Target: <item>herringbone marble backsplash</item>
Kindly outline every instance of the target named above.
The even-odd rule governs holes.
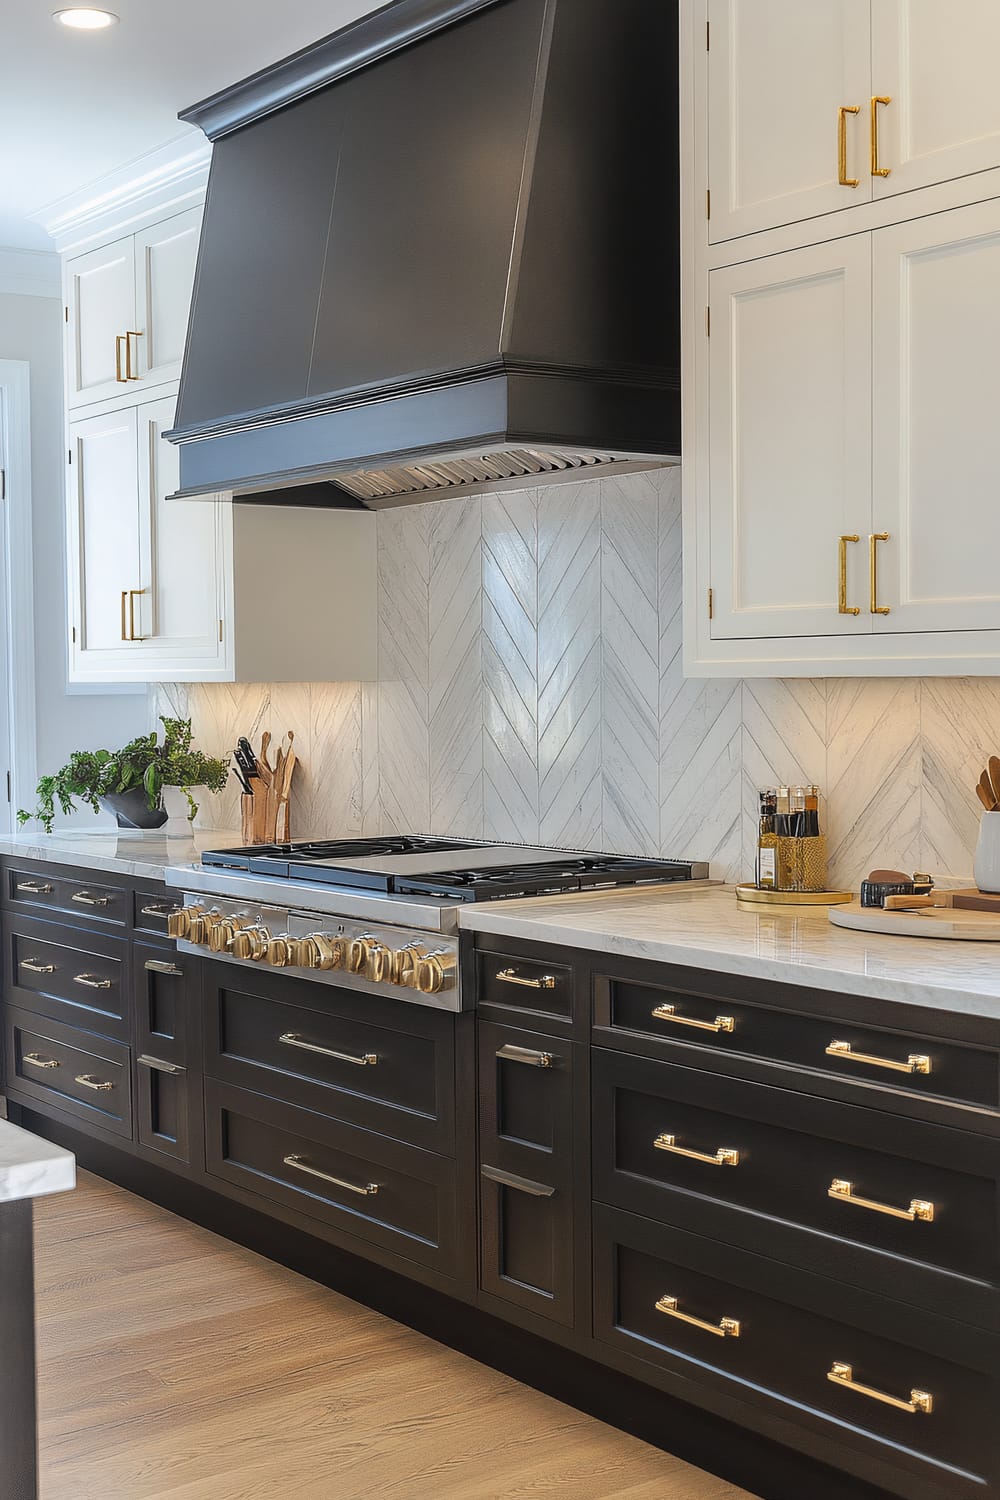
[[[379,514],[379,682],[368,684],[156,687],[155,712],[190,712],[201,748],[226,755],[266,702],[262,725],[276,735],[293,728],[301,761],[293,796],[293,836],[412,831],[707,859],[716,875],[741,879],[752,869],[757,786],[812,781],[824,788],[834,881],[850,885],[875,864],[968,876],[980,813],[973,788],[988,753],[1000,752],[1000,679],[684,680],[681,667],[681,534],[678,469],[405,507]],[[199,821],[204,827],[239,828],[236,782],[220,797],[205,796]]]

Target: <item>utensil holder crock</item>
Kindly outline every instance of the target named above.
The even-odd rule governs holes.
[[[1000,893],[1000,811],[984,813],[981,818],[979,834],[974,859],[974,875],[976,886],[981,892]]]

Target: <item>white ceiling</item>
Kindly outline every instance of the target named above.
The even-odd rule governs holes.
[[[176,120],[178,110],[334,31],[363,14],[381,7],[382,0],[92,0],[120,16],[120,24],[99,32],[74,31],[53,22],[52,11],[78,0],[0,0],[0,247],[51,249],[51,240],[27,215],[188,132],[199,138],[200,133]]]

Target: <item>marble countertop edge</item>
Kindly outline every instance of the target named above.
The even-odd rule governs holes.
[[[0,1120],[0,1203],[18,1201],[71,1190],[76,1187],[76,1165],[74,1155],[68,1150],[37,1136],[6,1120]]]

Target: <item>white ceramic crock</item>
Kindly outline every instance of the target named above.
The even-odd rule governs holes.
[[[979,834],[974,859],[974,875],[976,886],[981,892],[1000,893],[1000,811],[984,813],[981,818]]]

